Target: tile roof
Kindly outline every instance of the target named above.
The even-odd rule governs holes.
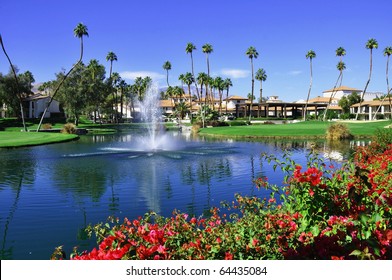
[[[337,91],[347,91],[358,92],[362,92],[362,90],[348,87],[346,86],[342,86],[338,87],[334,89],[333,88],[328,90],[323,91],[323,93]]]

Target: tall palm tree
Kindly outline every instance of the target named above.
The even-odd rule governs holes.
[[[255,79],[259,81],[260,81],[260,94],[259,99],[261,103],[262,101],[262,83],[266,81],[267,77],[266,71],[262,68],[261,68],[256,71]]]
[[[207,72],[206,90],[206,103],[208,98],[209,92],[208,93],[209,88],[210,74],[210,70],[209,55],[213,52],[213,48],[212,45],[207,43],[202,46],[202,52],[206,54]]]
[[[172,66],[170,62],[171,61],[166,61],[163,65],[163,69],[166,70],[167,82],[168,87],[170,86],[169,83],[169,69],[170,71]]]
[[[205,86],[208,81],[208,78],[206,73],[202,72],[198,73],[197,77],[197,81],[200,86],[200,96],[198,96],[198,99],[200,103],[203,98],[203,90],[204,84]]]
[[[340,48],[337,48],[335,52],[337,54],[335,55],[340,57],[340,61],[342,61],[342,57],[346,55],[346,50],[342,47],[338,47]]]
[[[228,104],[228,99],[230,86],[231,87],[233,86],[232,82],[230,78],[225,78],[224,82],[223,80],[224,89],[226,89],[226,116],[228,112],[228,110],[227,106]]]
[[[78,65],[82,62],[83,54],[83,36],[89,36],[87,26],[82,23],[80,23],[75,27],[74,32],[75,37],[79,38],[80,40],[80,56],[78,60],[71,68],[63,77],[61,81],[59,82],[46,106],[39,123],[37,128],[37,132],[39,131],[46,113],[60,88],[66,79],[75,68]]]
[[[196,46],[192,43],[188,43],[185,50],[186,50],[187,55],[189,52],[191,59],[191,65],[193,80],[195,84],[197,95],[198,96],[199,96],[199,92],[197,82],[194,73],[193,53],[194,50],[196,50]]]
[[[23,125],[24,131],[27,131],[26,124],[25,125],[24,111],[23,107],[22,94],[19,92],[20,90],[19,80],[14,66],[10,58],[5,49],[5,47],[0,33],[0,42],[3,52],[5,55],[9,63],[15,79],[16,85],[16,93],[18,97],[19,101],[20,111]]]
[[[380,109],[384,102],[387,97],[388,97],[389,101],[389,106],[390,118],[392,118],[392,105],[390,92],[389,79],[389,62],[390,56],[392,53],[392,47],[389,46],[385,48],[383,52],[384,56],[387,56],[386,71],[386,78],[387,88],[387,92],[383,99],[381,103],[374,114],[373,119],[377,116],[376,115]]]
[[[185,74],[180,74],[178,78],[179,81],[181,81],[181,85],[183,90],[184,90],[184,85],[185,81],[184,83],[185,79]]]
[[[246,54],[250,60],[251,66],[252,79],[251,98],[251,102],[249,110],[249,121],[251,121],[252,114],[252,110],[254,95],[254,72],[253,59],[256,59],[258,56],[259,55],[256,49],[252,46],[247,49]]]
[[[188,93],[190,97],[190,107],[192,111],[192,98],[191,87],[192,83],[195,83],[194,77],[192,73],[187,72],[184,77],[184,82],[188,87]]]
[[[222,99],[224,87],[224,80],[220,77],[219,76],[214,79],[214,87],[218,90],[219,100],[219,113],[221,116],[222,110]]]
[[[337,65],[337,69],[339,70],[339,75],[334,87],[331,93],[326,109],[325,109],[323,117],[323,121],[325,121],[327,116],[327,113],[328,109],[332,102],[332,100],[335,96],[336,92],[336,89],[341,86],[342,82],[343,72],[346,68],[345,64],[343,61],[339,61]],[[339,79],[340,80],[340,84],[338,87]]]
[[[106,61],[110,61],[110,66],[108,82],[111,89],[113,98],[113,102],[112,106],[114,111],[116,111],[117,103],[117,97],[114,90],[113,85],[113,71],[112,73],[113,67],[113,61],[117,61],[118,60],[117,56],[114,52],[110,51],[109,51],[106,57]]]
[[[306,120],[307,108],[310,95],[311,91],[313,78],[312,61],[316,56],[316,55],[315,51],[311,50],[309,50],[306,55],[306,59],[309,59],[310,63],[310,83],[307,98],[304,111],[303,118],[304,122]]]
[[[264,69],[262,68],[261,68],[256,71],[255,79],[260,81],[260,89],[259,104],[258,117],[260,117],[260,113],[262,100],[262,87],[263,81],[266,81],[267,77],[267,75]]]
[[[117,55],[113,52],[111,51],[109,51],[106,57],[106,61],[110,61],[109,80],[110,78],[111,80],[112,75],[113,61],[117,61],[118,59]]]
[[[346,50],[342,47],[340,47],[335,50],[336,56],[340,57],[340,61],[337,65],[337,69],[339,70],[339,75],[334,87],[331,93],[330,98],[323,116],[323,121],[327,120],[326,119],[328,108],[331,104],[332,100],[335,96],[336,92],[336,89],[340,87],[342,84],[343,74],[343,70],[347,69],[346,68],[346,67],[342,60],[342,57],[346,55]],[[340,83],[339,86],[337,86],[339,82],[339,78],[340,79]]]
[[[359,112],[361,111],[361,107],[363,100],[365,94],[368,86],[370,82],[372,73],[372,57],[373,49],[377,49],[378,47],[378,42],[373,38],[372,38],[368,40],[365,46],[366,48],[370,50],[370,65],[369,76],[363,92],[362,93],[361,98],[358,109],[356,114],[356,118],[354,119],[358,120]]]

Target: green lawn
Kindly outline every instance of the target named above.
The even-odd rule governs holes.
[[[4,131],[0,131],[0,148],[8,148],[28,146],[57,143],[61,142],[70,141],[78,138],[78,136],[73,134],[54,133],[36,132],[26,132]]]
[[[328,126],[332,124],[331,122],[311,121],[303,122],[288,124],[265,124],[244,126],[222,127],[204,128],[200,130],[200,135],[224,136],[241,137],[256,137],[279,138],[321,138],[325,137]],[[377,129],[383,128],[391,123],[390,121],[361,122],[346,122],[347,125],[352,134],[356,137],[367,137],[372,136]]]

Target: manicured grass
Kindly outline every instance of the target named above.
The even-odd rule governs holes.
[[[48,144],[70,141],[78,138],[78,136],[73,134],[54,133],[36,132],[26,132],[4,131],[0,131],[0,148],[8,148],[30,146]]]
[[[327,127],[334,122],[308,121],[307,122],[303,122],[288,124],[266,124],[243,126],[233,126],[206,128],[201,129],[199,134],[202,135],[221,136],[242,137],[250,137],[281,138],[325,138]],[[372,136],[377,129],[383,128],[391,123],[390,121],[376,121],[372,122],[368,121],[366,122],[349,122],[345,123],[353,135],[358,138],[364,137],[363,138]]]

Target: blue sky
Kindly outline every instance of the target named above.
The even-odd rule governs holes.
[[[185,52],[186,43],[191,42],[198,48],[193,52],[195,72],[207,72],[205,55],[200,48],[207,42],[214,48],[210,61],[212,75],[231,78],[233,85],[230,94],[246,96],[251,90],[250,60],[245,54],[248,47],[254,46],[260,55],[254,62],[255,69],[264,68],[268,76],[267,81],[263,83],[263,96],[277,95],[285,101],[293,101],[306,98],[309,86],[309,61],[305,57],[308,50],[313,49],[317,55],[313,62],[313,84],[311,98],[321,95],[324,90],[332,88],[339,74],[336,65],[339,60],[334,51],[339,47],[345,47],[347,54],[343,59],[347,68],[344,73],[343,85],[363,89],[368,78],[370,53],[364,46],[369,38],[376,38],[380,47],[373,51],[373,72],[368,91],[386,91],[385,71],[387,58],[383,56],[383,49],[387,46],[392,46],[392,34],[389,29],[392,24],[390,0],[355,1],[333,0],[326,1],[292,0],[208,0],[189,1],[177,0],[146,0],[140,1],[113,0],[109,1],[93,0],[60,0],[56,1],[0,0],[0,32],[8,52],[15,65],[23,72],[28,70],[32,72],[37,82],[44,82],[55,78],[55,74],[63,69],[68,70],[79,57],[79,40],[74,37],[73,30],[80,21],[88,27],[89,37],[85,39],[85,63],[94,58],[110,69],[105,57],[109,51],[115,52],[119,60],[112,67],[130,84],[135,76],[149,75],[163,87],[166,82],[166,74],[161,65],[167,60],[171,61],[172,69],[169,73],[170,85],[179,85],[178,75],[191,71],[190,55]],[[0,53],[0,72],[7,73],[9,68],[5,56]],[[256,80],[254,93],[258,94],[260,86]]]

